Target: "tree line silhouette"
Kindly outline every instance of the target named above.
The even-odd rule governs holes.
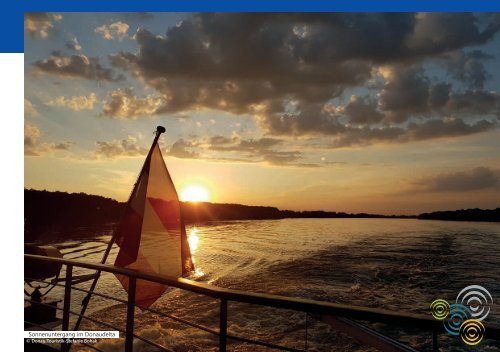
[[[84,235],[91,233],[88,229],[93,227],[99,230],[112,229],[114,224],[119,221],[124,211],[125,203],[109,198],[81,193],[54,192],[43,190],[24,189],[25,210],[25,242],[30,242],[42,239],[68,238],[80,233]],[[485,210],[475,209],[441,212],[427,213],[416,216],[383,215],[362,213],[353,214],[342,212],[316,211],[303,211],[281,210],[275,207],[263,206],[252,206],[236,204],[226,204],[181,202],[181,207],[184,218],[187,223],[196,223],[226,220],[254,220],[296,218],[409,218],[451,220],[488,221],[500,221],[500,208],[493,210]]]
[[[500,222],[500,208],[488,210],[480,209],[476,208],[474,209],[465,209],[450,211],[438,211],[430,213],[424,213],[417,216],[418,219],[433,220],[467,221],[495,222]]]

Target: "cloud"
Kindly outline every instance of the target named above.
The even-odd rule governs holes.
[[[357,146],[365,146],[380,143],[387,144],[404,143],[441,138],[453,138],[465,136],[490,130],[496,127],[496,124],[487,120],[481,120],[471,124],[466,123],[462,120],[457,118],[449,118],[444,120],[438,119],[429,120],[423,123],[411,123],[406,127],[385,127],[373,128],[369,127],[355,128],[349,127],[336,135],[331,146],[335,148]]]
[[[144,156],[148,154],[148,149],[142,146],[138,145],[138,142],[136,138],[129,135],[127,139],[108,141],[98,141],[96,142],[98,149],[94,152],[94,156],[98,158],[108,158],[131,157]]]
[[[74,38],[67,42],[65,45],[66,48],[71,50],[80,51],[82,50],[82,46],[81,45],[76,37],[74,37]]]
[[[39,128],[31,124],[24,124],[24,154],[27,156],[39,156],[47,154],[51,154],[57,151],[65,151],[69,150],[74,143],[69,141],[62,142],[58,143],[41,143],[40,140],[42,133]]]
[[[208,149],[215,151],[248,152],[252,154],[267,151],[271,148],[282,143],[282,140],[273,138],[248,139],[246,140],[236,135],[231,138],[223,136],[218,135],[208,138]]]
[[[451,137],[459,137],[486,131],[487,131],[497,126],[488,120],[481,120],[475,123],[469,124],[458,118],[449,118],[442,120],[430,120],[421,124],[410,124],[405,134],[402,135],[403,140],[406,139],[409,141],[418,141],[436,138]]]
[[[483,90],[482,85],[487,76],[479,62],[481,54],[464,49],[490,41],[500,28],[499,16],[454,13],[440,14],[357,13],[353,14],[331,13],[280,13],[274,14],[200,13],[186,19],[159,35],[140,28],[133,37],[139,47],[137,52],[120,52],[109,57],[112,65],[127,72],[154,90],[162,101],[151,113],[183,113],[200,109],[221,110],[234,114],[254,116],[263,133],[272,136],[332,136],[336,142],[354,140],[362,144],[390,140],[404,142],[424,139],[423,135],[436,138],[477,133],[496,126],[498,111],[497,93]],[[431,77],[425,64],[429,59],[447,63],[446,69],[454,78],[464,82],[470,89],[462,92],[445,80]],[[423,132],[430,125],[452,129],[448,134],[440,129],[437,133]],[[360,86],[366,90],[361,94],[351,92]],[[482,122],[469,122],[469,118]]]
[[[268,151],[262,154],[262,159],[272,165],[285,166],[290,166],[311,167],[317,167],[318,165],[311,163],[297,163],[303,157],[299,151]]]
[[[87,96],[75,96],[68,98],[61,96],[46,102],[45,104],[49,106],[58,107],[63,107],[74,111],[91,110],[93,109],[96,102],[97,98],[95,93],[91,93]]]
[[[500,21],[496,15],[489,16],[487,23],[481,23],[475,15],[471,13],[420,13],[416,15],[416,22],[411,35],[408,37],[407,42],[408,49],[421,54],[434,54],[452,51],[467,46],[482,44],[489,40],[497,33],[500,28]]]
[[[446,103],[446,111],[451,114],[452,113],[473,117],[487,115],[500,119],[500,95],[496,92],[480,90],[468,90],[463,92],[450,94],[449,100]]]
[[[140,28],[135,35],[140,50],[137,54],[121,53],[115,56],[115,62],[127,67],[157,89],[172,89],[177,82],[170,84],[161,78],[172,80],[181,77],[188,79],[203,79],[223,92],[228,83],[237,89],[226,89],[228,98],[239,98],[237,91],[251,88],[251,80],[257,85],[268,86],[268,93],[280,96],[293,93],[300,99],[328,98],[334,93],[336,88],[363,82],[370,77],[371,63],[393,64],[427,55],[438,55],[470,44],[481,43],[493,36],[498,28],[491,24],[485,24],[489,29],[481,32],[474,15],[450,14],[421,15],[409,14],[377,14],[373,13],[357,14],[237,14],[206,13],[198,14],[175,27],[170,28],[165,36],[159,36]],[[454,19],[463,23],[448,30],[438,42],[427,40],[422,23],[438,22],[441,17],[450,21]],[[462,24],[469,31],[464,38]],[[195,89],[191,94],[195,95],[200,91]],[[255,99],[262,99],[258,94]]]
[[[24,129],[24,144],[25,150],[34,148],[37,144],[39,138],[41,134],[40,130],[35,126],[30,124],[25,124]]]
[[[196,146],[193,142],[185,141],[184,139],[180,139],[173,143],[173,144],[169,149],[168,154],[173,157],[180,158],[197,159],[200,155],[200,154],[196,152],[188,150],[188,148],[191,148]]]
[[[430,83],[428,78],[424,75],[423,70],[419,67],[411,67],[409,68],[403,67],[393,68],[384,72],[387,81],[380,93],[380,101],[381,109],[387,111],[392,121],[398,122],[402,122],[406,120],[410,114],[417,114],[426,113],[429,109],[428,104],[430,93]]]
[[[349,129],[340,120],[340,116],[335,112],[338,111],[329,104],[311,104],[307,105],[299,105],[297,111],[289,112],[274,112],[270,113],[270,110],[264,112],[257,115],[259,126],[270,134],[284,136],[289,135],[293,136],[308,135],[321,135],[328,136],[340,134]]]
[[[199,23],[184,21],[181,25],[170,30],[165,37],[160,37],[140,28],[134,36],[140,48],[139,54],[120,53],[110,58],[116,66],[127,69],[163,94],[169,97],[169,103],[165,110],[172,112],[201,108],[222,109],[236,113],[246,113],[255,105],[265,101],[290,95],[298,95],[303,99],[316,101],[329,98],[343,86],[362,82],[370,76],[370,65],[359,62],[334,62],[320,65],[313,62],[307,64],[307,70],[287,51],[282,51],[288,44],[288,34],[278,27],[267,28],[261,40],[252,39],[247,46],[242,46],[240,40],[236,40],[241,27],[237,26],[231,30],[231,40],[223,41],[217,28],[211,29]],[[241,33],[243,42],[252,33]],[[248,22],[244,15],[242,25]],[[205,29],[215,32],[205,34]]]
[[[500,116],[500,97],[497,92],[478,89],[470,89],[457,92],[452,90],[451,84],[441,82],[433,83],[424,73],[422,67],[393,67],[383,70],[387,80],[380,92],[379,106],[391,122],[404,122],[410,117],[431,118],[463,115],[467,117],[487,116],[494,117]]]
[[[220,136],[211,137],[208,147],[211,150],[229,152],[256,162],[261,162],[263,161],[273,165],[313,166],[312,164],[300,163],[299,162],[302,158],[301,152],[297,151],[277,150],[275,148],[282,144],[283,140],[272,138],[246,139],[241,139],[238,135],[230,139]]]
[[[360,124],[367,124],[378,123],[382,121],[385,116],[378,108],[378,103],[375,99],[368,97],[359,97],[355,95],[352,95],[348,104],[339,111],[344,114],[348,117],[350,122]]]
[[[33,117],[37,117],[39,116],[39,112],[36,109],[32,103],[32,102],[25,98],[24,101],[24,110],[25,116]]]
[[[126,37],[129,29],[130,28],[128,24],[120,21],[107,25],[103,25],[95,29],[95,33],[101,34],[104,39],[108,40],[112,40],[117,39],[121,41]]]
[[[470,88],[475,89],[483,88],[485,80],[491,76],[486,70],[483,61],[494,58],[492,56],[487,54],[480,50],[475,50],[470,52],[460,51],[455,52],[448,55],[444,63],[448,71],[454,78],[467,84]]]
[[[416,190],[420,191],[441,192],[456,192],[471,191],[489,189],[498,185],[500,179],[497,172],[487,167],[478,167],[471,170],[451,173],[445,173],[415,180],[412,183]]]
[[[65,141],[63,142],[52,144],[48,144],[49,145],[51,150],[56,151],[56,150],[63,151],[69,150],[74,144],[74,143],[69,141]],[[47,146],[47,144],[45,144],[43,145]]]
[[[25,33],[34,38],[40,38],[45,39],[49,37],[50,32],[54,26],[54,22],[60,21],[62,19],[62,15],[50,14],[42,12],[36,13],[25,13],[24,20],[24,27]]]
[[[153,95],[150,95],[140,98],[134,95],[132,89],[118,89],[108,93],[109,99],[104,102],[102,116],[113,118],[136,119],[142,116],[152,116],[161,113],[161,109],[165,103],[165,98],[157,94]]]
[[[169,154],[174,157],[180,158],[199,159],[215,161],[228,162],[265,163],[277,166],[315,167],[320,166],[312,163],[300,162],[303,158],[302,154],[298,151],[281,150],[275,149],[283,144],[283,140],[272,138],[244,139],[237,135],[230,137],[216,135],[199,141],[179,139],[169,148]],[[202,155],[199,151],[206,152]]]
[[[37,74],[50,74],[62,78],[82,79],[115,82],[124,79],[123,75],[116,75],[112,69],[104,68],[99,62],[99,58],[89,57],[82,54],[76,55],[65,56],[58,52],[53,52],[47,59],[39,60],[34,63],[34,72]]]
[[[330,101],[325,104],[296,104],[293,110],[273,112],[264,104],[257,114],[259,126],[271,135],[292,136],[309,135],[334,137],[334,146],[367,145],[381,142],[386,143],[402,143],[437,138],[464,136],[489,130],[497,127],[500,115],[500,96],[495,92],[480,90],[468,90],[460,92],[453,92],[450,85],[442,82],[433,83],[424,75],[421,67],[408,66],[385,67],[379,70],[386,81],[375,97],[371,96],[352,96],[346,105],[336,105]]]

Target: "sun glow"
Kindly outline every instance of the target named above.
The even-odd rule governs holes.
[[[182,201],[191,202],[205,202],[209,201],[209,193],[207,189],[201,186],[195,185],[189,185],[182,189],[180,193],[180,197]]]

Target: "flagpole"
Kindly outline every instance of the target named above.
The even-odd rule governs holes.
[[[138,177],[135,183],[126,205],[123,212],[125,212],[129,205],[132,198],[132,196],[135,192],[145,167],[150,159],[154,148],[157,143],[159,138],[161,134],[167,130],[162,126],[157,126],[157,130],[155,132],[155,137],[146,159],[142,167]],[[82,301],[82,308],[80,314],[73,330],[77,331],[82,321],[84,315],[88,306],[90,299],[95,289],[97,282],[100,277],[101,271],[97,269],[94,280],[86,296]],[[114,243],[116,239],[117,233],[117,229],[115,229],[111,238],[104,253],[100,263],[105,264]]]

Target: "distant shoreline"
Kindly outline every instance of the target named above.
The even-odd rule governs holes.
[[[25,242],[35,241],[50,234],[63,233],[82,227],[99,226],[118,222],[124,209],[125,203],[100,196],[77,193],[56,192],[24,189],[25,205]],[[490,210],[474,209],[447,211],[440,211],[415,215],[388,215],[361,213],[353,213],[322,211],[303,211],[281,210],[275,207],[263,206],[252,206],[236,204],[200,203],[182,202],[181,205],[184,217],[187,223],[196,223],[213,221],[282,219],[289,218],[385,218],[462,221],[500,222],[500,208]]]

